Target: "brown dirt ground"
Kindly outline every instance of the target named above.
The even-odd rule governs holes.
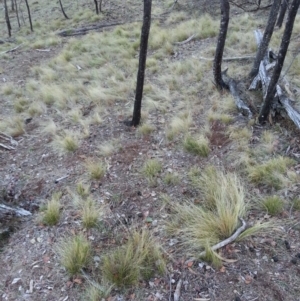
[[[212,134],[210,138],[212,150],[208,158],[202,159],[186,153],[171,142],[165,140],[165,125],[158,122],[154,133],[147,137],[138,136],[135,130],[127,127],[121,122],[124,117],[112,109],[102,126],[92,126],[90,135],[75,153],[61,156],[54,152],[49,143],[49,137],[41,133],[38,126],[45,116],[34,117],[32,121],[26,125],[26,134],[17,138],[18,144],[15,150],[9,151],[0,149],[0,188],[5,196],[8,204],[15,203],[33,213],[32,217],[13,223],[14,231],[0,252],[0,301],[45,300],[84,300],[83,292],[87,282],[82,278],[70,279],[60,264],[55,246],[62,237],[82,231],[78,213],[71,204],[69,189],[74,189],[74,184],[81,180],[86,180],[82,164],[85,158],[93,156],[96,141],[118,138],[122,146],[116,153],[106,159],[110,167],[103,180],[91,182],[91,191],[94,198],[100,202],[107,204],[107,214],[104,218],[102,228],[90,230],[87,235],[93,245],[94,256],[122,243],[126,238],[124,229],[133,225],[145,225],[150,228],[164,246],[168,263],[168,275],[163,277],[159,276],[148,282],[141,282],[137,288],[124,291],[114,290],[108,300],[173,300],[173,294],[179,279],[183,280],[181,291],[181,300],[201,300],[205,298],[216,301],[230,300],[255,301],[300,301],[300,258],[299,223],[295,223],[300,217],[299,212],[283,212],[279,219],[290,222],[290,226],[283,226],[276,232],[271,235],[253,237],[245,241],[232,243],[221,250],[219,254],[225,258],[237,260],[232,263],[225,263],[221,269],[215,270],[206,263],[196,260],[191,261],[183,252],[179,253],[175,244],[163,235],[163,226],[168,217],[168,208],[163,205],[159,197],[162,192],[168,194],[174,201],[187,198],[197,201],[198,194],[191,186],[187,179],[186,170],[193,166],[203,166],[209,164],[224,166],[229,171],[232,167],[225,154],[234,146],[226,134],[226,126],[217,122],[211,124]],[[30,68],[49,59],[59,52],[59,47],[50,52],[24,51],[18,50],[10,54],[11,60],[1,61],[3,72],[0,77],[17,85],[23,85],[30,73]],[[36,211],[54,191],[63,191],[63,215],[59,224],[54,227],[46,227],[36,222]],[[179,174],[182,180],[176,186],[168,186],[163,183],[162,176],[158,178],[156,186],[151,187],[140,175],[139,171],[145,159],[156,157],[163,163],[163,176],[170,169]],[[293,130],[281,136],[277,153],[285,153],[287,145],[291,145],[289,155],[299,153],[299,131]],[[12,113],[12,106],[1,99],[1,112],[0,119]],[[250,222],[259,219],[269,219],[262,212],[253,210],[247,218]],[[262,127],[254,127],[253,136],[253,148],[257,137],[261,135]],[[238,115],[233,124],[244,126],[248,121]],[[183,54],[190,55],[188,47],[197,47],[197,42],[192,42],[191,46],[182,48]],[[96,277],[97,273],[96,262],[87,270]],[[55,179],[67,174],[70,176],[55,185]],[[294,191],[286,191],[286,195],[298,195],[299,187]],[[263,186],[260,190],[256,187],[256,196],[263,192]],[[34,290],[29,290],[32,281]],[[150,116],[155,123],[156,116]]]

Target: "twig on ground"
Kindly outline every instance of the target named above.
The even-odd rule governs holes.
[[[190,37],[183,41],[179,42],[175,42],[174,44],[178,45],[182,45],[187,43],[194,39],[195,35],[195,34],[191,35]]]
[[[68,175],[64,175],[66,176],[63,176],[55,180],[54,183],[56,184],[62,180],[70,176]]]
[[[35,49],[36,51],[43,52],[49,52],[52,50],[50,49]]]
[[[254,56],[248,55],[250,56],[237,57],[233,57],[223,58],[223,61],[228,61],[243,60],[250,60],[255,58]],[[208,61],[212,61],[215,59],[213,58],[207,58],[200,56],[201,57],[196,57],[199,59]]]
[[[182,279],[179,279],[178,284],[177,282],[176,288],[174,294],[174,301],[179,301],[180,297],[180,293],[182,284]]]
[[[0,53],[1,54],[10,53],[8,52],[13,52],[21,46],[23,45],[23,43],[19,45],[12,49],[10,49],[6,51]]]
[[[218,250],[219,249],[236,240],[240,234],[244,231],[245,231],[247,225],[245,221],[241,218],[238,219],[242,222],[242,226],[237,229],[233,235],[226,239],[211,247],[211,250],[214,251]],[[202,251],[199,256],[202,257],[206,255],[206,251]]]
[[[8,150],[13,150],[16,149],[10,146],[7,146],[1,143],[0,142],[0,147],[2,147]]]

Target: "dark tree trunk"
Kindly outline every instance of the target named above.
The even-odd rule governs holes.
[[[214,79],[218,89],[222,89],[226,87],[227,89],[227,86],[222,79],[222,72],[221,70],[223,53],[225,45],[229,20],[230,5],[228,0],[222,0],[220,1],[221,11],[221,18],[220,27],[217,45],[214,60],[213,73],[214,71]]]
[[[282,39],[279,51],[277,60],[271,79],[270,83],[268,87],[266,96],[258,118],[260,123],[265,122],[270,111],[271,105],[275,95],[276,90],[276,86],[279,79],[284,62],[285,58],[288,48],[293,29],[294,23],[296,17],[300,2],[300,0],[292,0],[291,6],[289,10],[285,28]]]
[[[63,1],[59,0],[60,5],[61,9],[61,10],[63,14],[66,19],[69,19],[65,12],[63,7],[62,2]]]
[[[98,1],[96,0],[94,0],[96,12],[97,16],[99,14]]]
[[[282,0],[279,14],[277,21],[276,26],[280,28],[282,27],[282,25],[286,11],[288,6],[289,0]]]
[[[8,1],[4,0],[4,6],[5,18],[7,26],[8,32],[9,37],[11,37],[11,27],[8,11],[7,2]]]
[[[17,0],[13,0],[15,3],[16,15],[19,28],[20,28],[20,22],[18,8],[17,4]]]
[[[102,0],[99,0],[99,11],[102,12]]]
[[[15,9],[15,5],[14,0],[11,0],[11,10],[14,11]]]
[[[253,78],[257,75],[259,68],[260,63],[266,53],[270,40],[272,36],[276,21],[281,1],[279,0],[274,0],[274,1],[271,8],[268,21],[263,37],[261,44],[259,46],[254,63],[252,69],[250,73],[250,77]]]
[[[144,9],[143,24],[141,34],[140,48],[139,63],[137,78],[136,93],[134,106],[133,117],[131,123],[132,126],[138,126],[140,122],[141,116],[141,106],[143,93],[144,79],[146,63],[148,43],[148,39],[150,30],[151,20],[151,12],[152,0],[144,0]]]
[[[31,32],[33,32],[32,19],[31,20],[30,8],[28,4],[28,0],[25,0],[26,5],[28,13],[29,20],[30,24]]]

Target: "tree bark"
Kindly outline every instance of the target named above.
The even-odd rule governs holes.
[[[228,88],[226,84],[224,82],[222,78],[222,70],[221,70],[223,54],[226,40],[227,32],[228,28],[229,20],[230,5],[228,0],[220,0],[221,12],[221,18],[220,27],[217,45],[214,60],[213,73],[214,71],[214,79],[218,89],[222,90],[224,88]]]
[[[30,24],[31,32],[33,32],[32,20],[31,17],[30,8],[28,4],[28,0],[25,0],[26,5],[28,13],[29,20]]]
[[[289,0],[282,0],[279,14],[277,21],[276,26],[280,28],[282,27],[282,25],[286,11],[288,6]]]
[[[11,0],[11,10],[14,11],[15,9],[15,4],[14,0]]]
[[[256,56],[252,69],[250,73],[250,76],[252,79],[257,75],[259,68],[260,63],[266,53],[270,40],[272,36],[276,21],[281,1],[279,0],[274,0],[273,4],[271,8],[267,25],[264,33],[262,42],[259,46]]]
[[[99,0],[94,0],[96,12],[97,16],[99,14],[98,1]]]
[[[61,9],[61,10],[63,14],[66,19],[69,19],[65,12],[63,7],[62,2],[63,1],[59,0],[60,5]]]
[[[294,23],[296,17],[300,2],[300,0],[293,0],[289,11],[287,20],[279,51],[277,60],[271,79],[270,83],[268,87],[266,96],[258,118],[259,122],[261,123],[265,122],[267,118],[270,111],[271,105],[275,95],[276,90],[276,86],[279,79],[284,62],[285,58],[288,48],[293,29]]]
[[[5,18],[7,26],[8,32],[9,37],[11,37],[11,27],[8,11],[7,2],[8,1],[4,0],[4,4]]]
[[[19,28],[20,28],[20,22],[18,8],[17,4],[17,0],[13,0],[15,3],[15,7],[17,20]]]
[[[138,126],[140,122],[141,116],[141,106],[143,93],[144,79],[146,63],[148,43],[148,39],[150,30],[151,20],[151,12],[152,0],[144,0],[144,9],[143,24],[141,34],[140,48],[139,63],[137,78],[136,92],[135,99],[134,107],[133,116],[131,123],[132,126]]]

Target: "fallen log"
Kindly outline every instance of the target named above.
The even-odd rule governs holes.
[[[300,129],[300,113],[295,110],[292,106],[291,104],[291,100],[283,93],[281,88],[278,84],[276,87],[277,94],[279,98],[279,101],[287,113],[290,118],[299,129]]]
[[[79,28],[75,29],[71,29],[63,30],[58,32],[57,35],[64,37],[82,35],[84,35],[90,31],[95,30],[101,29],[102,28],[115,26],[125,24],[124,22],[115,22],[117,23],[104,24],[100,24],[84,27]]]
[[[249,107],[248,107],[243,99],[244,97],[244,93],[240,93],[242,92],[238,89],[238,85],[236,81],[228,76],[227,74],[227,70],[226,70],[222,72],[222,79],[227,86],[228,86],[231,93],[234,99],[236,105],[238,109],[243,115],[249,117],[247,118],[251,119],[253,115]]]
[[[263,101],[265,101],[266,96],[269,85],[271,80],[271,76],[270,72],[274,67],[276,63],[277,55],[269,49],[265,55],[262,61],[260,62],[259,71],[256,77],[252,81],[249,87],[249,90],[257,90],[259,86],[259,83],[261,83],[263,96]],[[280,85],[277,82],[276,89],[276,93],[272,105],[272,111],[275,112],[279,110],[285,110],[285,111],[289,117],[300,130],[300,114],[297,110],[293,108],[292,104],[292,100],[284,93]],[[255,32],[255,36],[257,44],[259,45],[261,41],[262,35],[260,31],[256,30]],[[289,87],[289,85],[284,76],[282,78],[285,82],[285,87]],[[290,95],[289,88],[288,88],[287,91]]]
[[[16,207],[12,207],[2,204],[0,204],[0,214],[1,220],[3,216],[17,216],[15,217],[30,216],[31,214],[32,213],[22,208]]]

